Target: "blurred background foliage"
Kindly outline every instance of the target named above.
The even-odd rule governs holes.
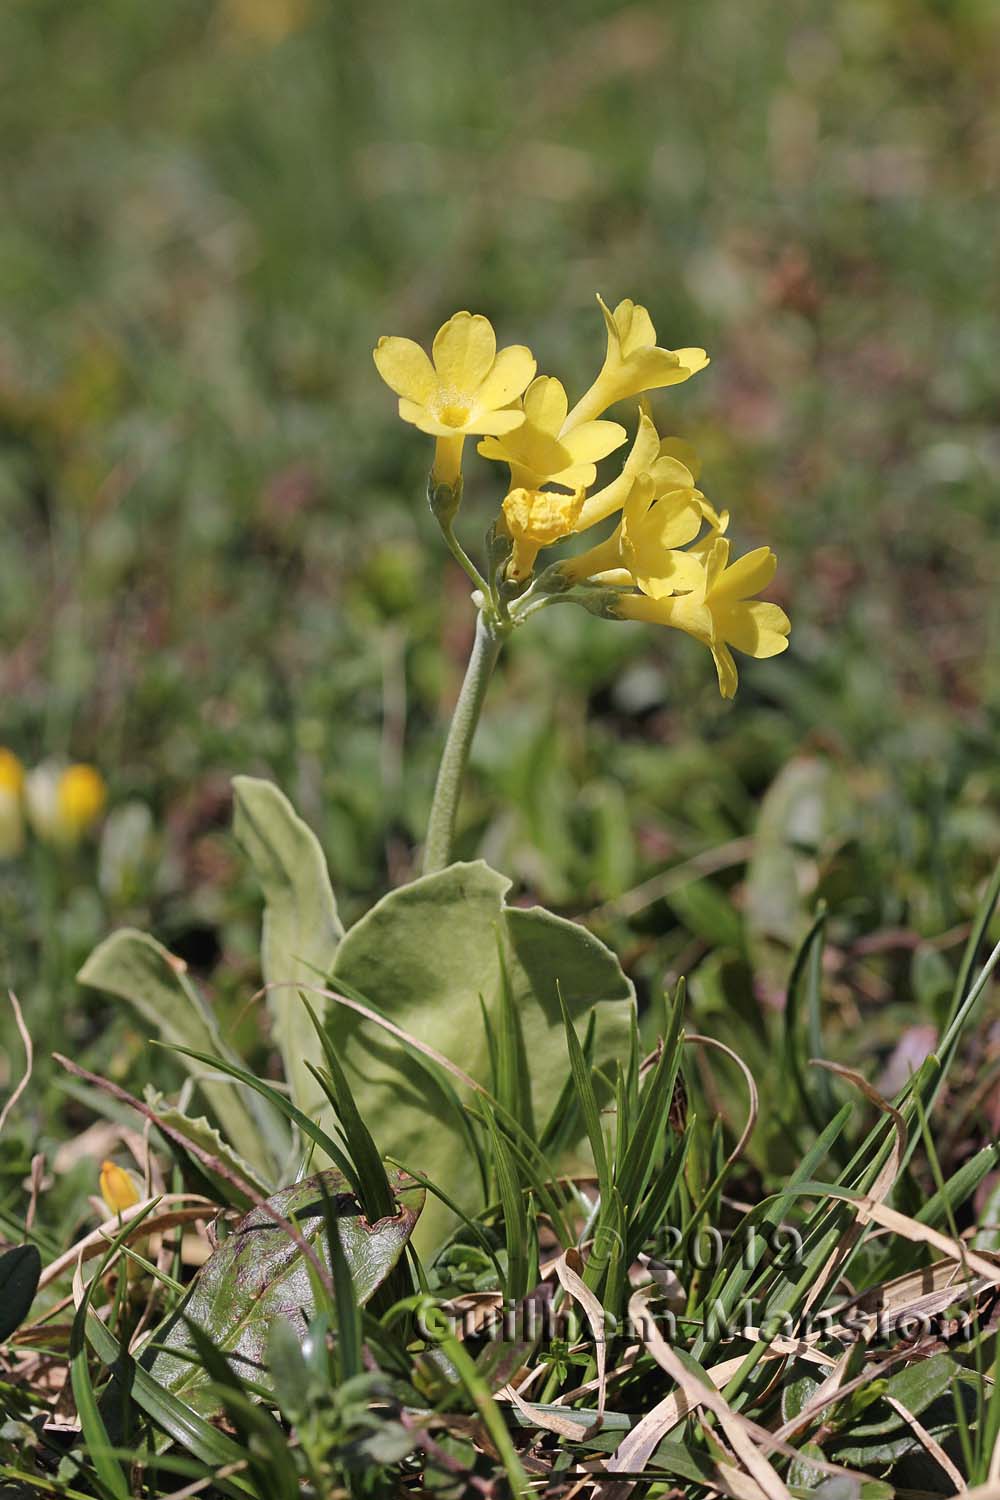
[[[705,344],[714,359],[705,375],[653,399],[660,426],[699,445],[706,493],[733,510],[740,549],[769,541],[781,559],[773,591],[795,622],[789,656],[746,666],[735,705],[720,702],[708,656],[688,638],[554,609],[514,640],[486,710],[463,814],[461,848],[513,874],[520,894],[586,920],[620,951],[642,992],[686,971],[696,1018],[766,1068],[769,1014],[781,1006],[790,950],[822,897],[832,909],[826,960],[828,1048],[855,1061],[867,1050],[899,1069],[898,1047],[926,1048],[969,916],[1000,846],[997,659],[1000,447],[998,247],[1000,12],[993,0],[671,0],[667,3],[502,0],[487,9],[435,0],[102,0],[7,0],[0,10],[0,513],[0,738],[30,764],[57,753],[95,762],[111,787],[104,830],[71,858],[37,847],[0,869],[0,979],[21,994],[41,1053],[54,1042],[133,1086],[168,1071],[132,1021],[74,986],[75,967],[111,925],[147,925],[201,976],[238,1044],[265,1060],[255,1016],[257,904],[229,834],[229,776],[246,771],[275,778],[322,838],[347,919],[413,872],[446,714],[456,694],[473,623],[464,580],[445,555],[422,495],[431,443],[399,423],[369,354],[381,332],[427,340],[456,307],[482,311],[579,395],[600,362],[604,336],[593,293],[647,303],[665,345]],[[462,535],[474,547],[497,510],[502,476],[471,455]]]

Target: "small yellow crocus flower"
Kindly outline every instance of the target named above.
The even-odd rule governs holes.
[[[583,489],[578,489],[569,494],[518,487],[509,492],[502,504],[503,515],[513,543],[512,554],[507,570],[509,578],[515,582],[523,582],[530,574],[540,550],[572,534],[576,530],[583,503]]]
[[[726,538],[717,535],[704,557],[704,572],[696,590],[657,599],[640,593],[622,595],[614,602],[614,612],[620,617],[664,624],[683,630],[704,643],[712,652],[723,698],[734,697],[739,676],[730,647],[756,658],[772,657],[787,649],[790,623],[784,611],[776,604],[751,598],[772,580],[778,559],[768,547],[758,548],[729,565],[730,544]]]
[[[141,1196],[130,1174],[110,1160],[105,1160],[101,1166],[99,1184],[101,1196],[111,1213],[120,1214],[141,1201]]]
[[[11,859],[20,853],[24,845],[24,812],[23,803],[25,775],[23,765],[17,756],[7,748],[0,746],[0,859]]]
[[[27,776],[25,786],[28,814],[34,830],[44,842],[71,848],[94,826],[104,809],[107,798],[106,785],[99,771],[89,764],[77,763],[61,768],[58,763],[48,762],[31,771]]]
[[[455,486],[460,476],[465,437],[474,434],[498,436],[510,433],[525,421],[524,410],[510,408],[535,376],[536,362],[527,346],[511,345],[497,352],[495,332],[487,317],[460,311],[447,321],[434,338],[431,358],[414,340],[382,336],[372,354],[382,380],[399,396],[399,416],[437,439],[432,475],[435,483]]]
[[[484,438],[477,446],[479,455],[509,464],[512,488],[540,489],[545,483],[554,483],[572,490],[590,487],[596,478],[596,464],[626,441],[626,431],[618,422],[594,421],[580,424],[561,439],[559,435],[567,416],[568,400],[563,384],[555,377],[539,376],[528,386],[522,402],[525,419],[521,426],[504,436]]]
[[[97,822],[106,805],[107,795],[105,782],[99,771],[91,765],[79,763],[69,766],[61,776],[57,789],[57,803],[60,828],[68,842],[75,842]]]
[[[563,430],[563,436],[577,426],[596,417],[617,401],[649,391],[683,382],[710,363],[706,352],[699,348],[683,348],[671,351],[657,346],[655,329],[647,309],[629,299],[621,300],[612,313],[598,293],[598,299],[607,327],[607,352],[603,367],[595,382],[568,415]]]

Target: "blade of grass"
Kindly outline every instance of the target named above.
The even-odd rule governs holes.
[[[112,1496],[116,1500],[129,1500],[129,1487],[120,1464],[109,1454],[111,1442],[100,1411],[90,1375],[85,1327],[94,1290],[114,1254],[113,1249],[111,1254],[103,1258],[92,1280],[87,1284],[73,1320],[70,1342],[69,1357],[71,1383],[83,1440],[96,1472],[96,1478],[104,1495]]]
[[[333,1278],[335,1311],[337,1327],[337,1350],[340,1367],[341,1381],[346,1381],[361,1373],[363,1367],[362,1352],[361,1315],[351,1271],[343,1245],[338,1219],[333,1202],[321,1182],[321,1188]]]
[[[575,1137],[579,1129],[580,1110],[572,1072],[565,1081],[548,1120],[541,1133],[538,1142],[541,1152],[556,1155]],[[589,1013],[582,1048],[585,1063],[588,1069],[592,1069],[596,1035],[596,1012],[593,1008]]]
[[[504,1218],[504,1234],[507,1251],[507,1272],[504,1289],[506,1297],[518,1301],[529,1291],[529,1268],[530,1198],[526,1203],[518,1172],[506,1140],[497,1126],[495,1118],[489,1110],[490,1137],[493,1155],[493,1167]]]
[[[370,1224],[396,1213],[395,1202],[379,1151],[358,1110],[355,1099],[327,1032],[306,996],[302,993],[301,997],[320,1041],[333,1093],[333,1102],[339,1119],[349,1154],[356,1167],[361,1189],[359,1200]],[[312,1072],[319,1078],[318,1070],[309,1065]]]
[[[612,1185],[609,1162],[596,1097],[593,1086],[591,1069],[587,1065],[580,1043],[562,997],[561,989],[557,984],[557,992],[565,1031],[571,1071],[587,1134],[593,1153],[599,1188],[602,1197],[609,1193]]]
[[[484,1423],[503,1464],[512,1493],[519,1500],[529,1494],[528,1480],[499,1407],[463,1345],[450,1333],[444,1331],[436,1337],[441,1351],[454,1367],[459,1379]]]
[[[816,1130],[822,1130],[824,1122],[816,1108],[812,1090],[808,1086],[805,1070],[805,1053],[800,1036],[799,1018],[801,1007],[801,996],[804,978],[808,994],[807,1008],[816,1004],[810,974],[812,954],[815,950],[822,958],[827,916],[825,905],[821,905],[795,956],[788,982],[783,1020],[783,1052],[786,1069],[808,1119]]]

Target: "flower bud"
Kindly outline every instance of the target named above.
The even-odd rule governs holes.
[[[140,1202],[140,1194],[130,1174],[110,1160],[105,1160],[101,1167],[99,1182],[101,1195],[110,1212],[119,1214]]]
[[[453,482],[439,481],[432,472],[428,480],[427,493],[430,509],[442,527],[447,527],[452,523],[461,505],[462,493],[462,478],[460,473]]]

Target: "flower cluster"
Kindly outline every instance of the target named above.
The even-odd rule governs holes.
[[[431,478],[432,503],[458,557],[468,562],[449,530],[461,497],[463,452],[467,436],[478,436],[478,454],[508,466],[510,480],[497,528],[504,545],[497,598],[512,625],[536,608],[565,599],[611,618],[646,620],[683,629],[711,650],[723,696],[732,697],[738,682],[731,647],[759,659],[785,651],[790,624],[782,608],[754,597],[773,577],[777,560],[766,546],[730,562],[729,513],[717,511],[699,487],[699,460],[688,443],[659,435],[644,393],[685,381],[710,362],[702,348],[661,349],[648,310],[626,298],[612,310],[598,297],[607,331],[607,353],[597,378],[571,410],[565,387],[554,376],[536,376],[536,361],[527,347],[516,344],[498,351],[493,327],[485,317],[459,311],[437,332],[430,357],[412,340],[383,336],[373,353],[378,372],[399,398],[399,416],[437,439]],[[602,416],[614,403],[639,397],[636,434],[617,476],[595,491],[598,464],[628,441],[625,427]],[[586,551],[535,572],[541,551],[617,516],[612,533]]]
[[[103,778],[93,766],[81,763],[65,765],[49,761],[27,772],[18,757],[7,748],[0,746],[0,859],[15,857],[24,848],[27,824],[43,842],[62,849],[74,847],[100,818],[106,804],[106,788]]]

